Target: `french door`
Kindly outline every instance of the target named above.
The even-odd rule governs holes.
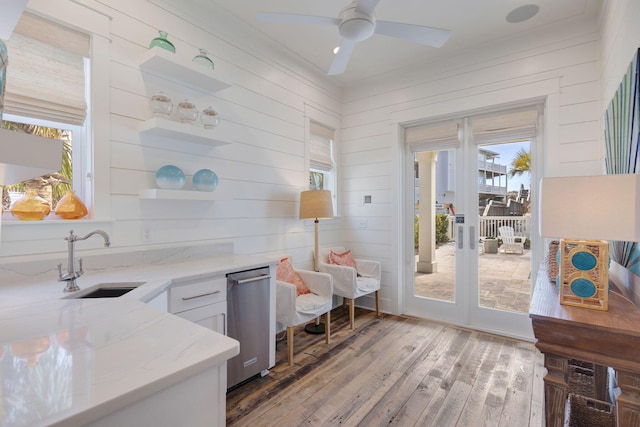
[[[533,169],[525,165],[518,178],[525,180],[515,192],[509,189],[513,162],[516,157],[527,153],[530,167],[532,147],[536,140],[540,109],[534,106],[522,109],[467,117],[405,128],[404,165],[404,253],[405,313],[505,335],[528,339],[533,337],[528,312],[532,276],[530,252],[531,234],[531,212],[530,195]]]

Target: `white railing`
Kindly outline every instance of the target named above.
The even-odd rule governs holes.
[[[479,160],[478,163],[478,168],[481,172],[483,170],[490,171],[505,174],[507,173],[507,167],[506,165],[498,164],[481,160]]]
[[[487,194],[506,195],[507,193],[507,186],[498,186],[483,184],[478,184],[478,192],[481,193]]]
[[[502,226],[508,226],[513,227],[516,236],[530,238],[530,230],[531,224],[530,215],[525,216],[479,216],[479,227],[478,234],[479,238],[494,237],[499,237],[498,229]],[[449,225],[448,232],[450,240],[454,240],[455,218],[454,216],[449,216]]]

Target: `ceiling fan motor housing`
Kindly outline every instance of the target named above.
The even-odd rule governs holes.
[[[340,35],[344,38],[356,42],[362,41],[367,39],[373,35],[375,28],[375,18],[373,15],[369,15],[356,11],[355,4],[352,4],[341,11],[340,18],[340,22],[338,25]]]

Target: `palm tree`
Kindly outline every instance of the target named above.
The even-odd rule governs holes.
[[[2,121],[2,128],[53,139],[63,140],[63,153],[61,161],[61,170],[57,173],[48,174],[15,184],[3,187],[2,194],[2,204],[5,210],[9,208],[8,203],[9,199],[8,194],[9,191],[25,191],[29,188],[36,189],[39,195],[50,203],[53,209],[61,197],[71,188],[72,176],[72,147],[71,134],[68,130],[64,130],[34,125],[6,121]]]
[[[510,177],[520,176],[524,174],[530,172],[531,164],[531,153],[524,148],[522,146],[512,161],[510,167],[509,173]]]

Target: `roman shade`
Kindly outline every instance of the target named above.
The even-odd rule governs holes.
[[[334,130],[312,121],[310,124],[310,167],[314,169],[325,171],[329,171],[333,169],[334,164],[332,148],[332,144],[334,139]]]
[[[537,127],[538,112],[536,108],[524,110],[511,111],[472,119],[473,139],[476,144],[496,144],[500,143],[531,140],[536,137]]]
[[[88,35],[25,12],[18,22],[12,35],[6,43],[8,52],[8,62],[5,99],[5,113],[77,125],[83,125],[87,107],[85,93],[85,58],[89,58],[90,39]]]
[[[459,121],[450,121],[446,122],[413,126],[405,128],[405,141],[409,148],[412,152],[437,151],[457,148],[459,145],[459,138],[458,134],[459,126]]]

